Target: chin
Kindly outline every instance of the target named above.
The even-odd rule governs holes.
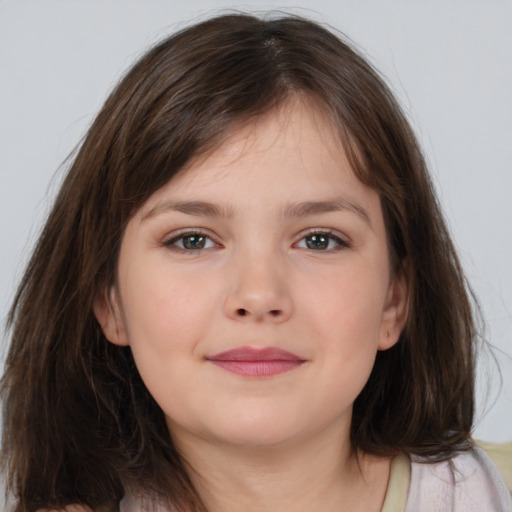
[[[276,415],[264,414],[245,414],[234,418],[230,416],[229,421],[211,427],[209,434],[221,442],[242,448],[269,448],[285,446],[305,434],[299,429],[297,429],[297,422],[291,422],[289,418],[276,417]]]

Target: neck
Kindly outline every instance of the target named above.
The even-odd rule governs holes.
[[[195,438],[192,443],[182,439],[178,446],[188,465],[191,478],[209,512],[229,512],[239,510],[254,512],[285,510],[289,512],[304,512],[314,510],[326,512],[380,512],[385,496],[390,466],[390,459],[383,459],[362,454],[356,458],[347,439],[343,441],[343,436],[337,436],[334,445],[332,436],[318,436],[313,439],[279,446],[265,446],[241,447],[200,442]]]

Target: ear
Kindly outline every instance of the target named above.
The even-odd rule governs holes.
[[[129,345],[125,324],[120,306],[119,305],[118,293],[114,286],[98,295],[93,303],[93,312],[106,338],[115,345],[125,346]]]
[[[378,346],[378,350],[387,350],[397,343],[406,322],[409,308],[409,282],[407,268],[405,262],[401,267],[392,277],[389,286],[382,318],[381,327],[380,338]]]

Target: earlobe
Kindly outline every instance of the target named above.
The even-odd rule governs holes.
[[[407,273],[404,266],[401,270],[394,275],[389,287],[382,319],[379,345],[377,350],[387,350],[396,344],[405,325],[407,319],[409,306],[409,289]]]
[[[93,304],[93,312],[105,336],[111,343],[122,346],[129,345],[125,327],[118,301],[116,290],[113,287],[103,293],[98,294]]]

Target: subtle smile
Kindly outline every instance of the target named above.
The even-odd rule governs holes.
[[[268,377],[289,371],[297,368],[302,365],[305,361],[298,356],[289,352],[280,349],[269,347],[271,348],[258,349],[250,347],[242,347],[214,355],[206,358],[209,361],[227,371],[240,375],[250,377]]]

